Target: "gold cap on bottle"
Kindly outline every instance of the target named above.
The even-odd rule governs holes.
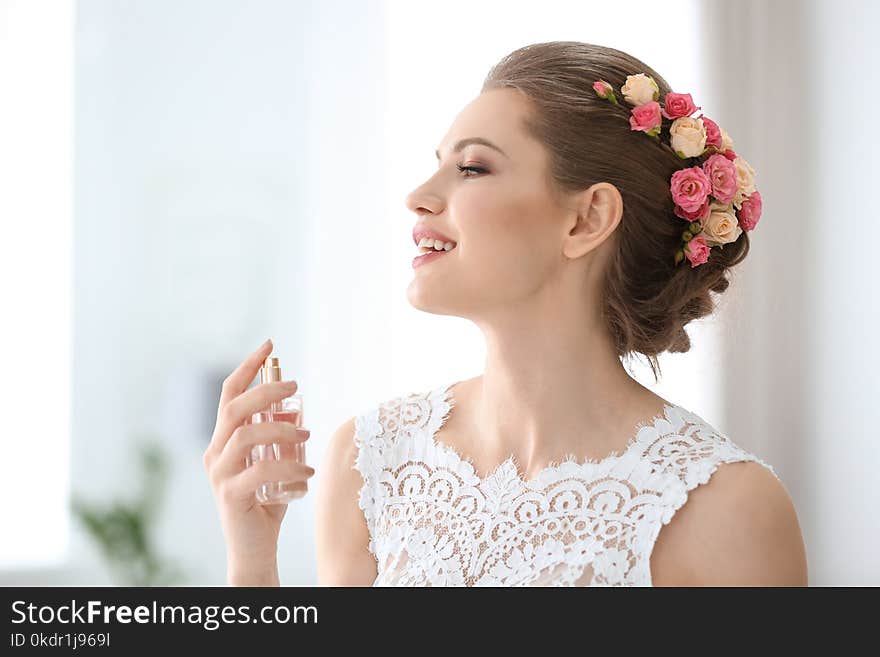
[[[277,357],[267,357],[264,362],[260,370],[260,380],[261,384],[271,382],[282,381],[282,376],[279,358]]]

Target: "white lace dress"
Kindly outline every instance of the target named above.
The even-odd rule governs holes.
[[[377,561],[378,574],[373,586],[651,586],[650,555],[660,530],[686,501],[690,490],[707,481],[721,463],[756,460],[776,475],[771,465],[742,449],[698,416],[678,405],[666,405],[663,414],[640,426],[624,450],[597,461],[577,461],[571,456],[544,469],[534,479],[524,480],[512,455],[485,478],[477,475],[471,461],[434,437],[453,407],[452,384],[426,392],[394,398],[356,416],[356,468],[364,479],[358,500],[370,533],[369,549]]]

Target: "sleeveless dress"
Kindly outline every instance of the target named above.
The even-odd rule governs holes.
[[[779,478],[772,466],[741,448],[695,414],[678,405],[665,405],[663,413],[640,426],[625,448],[602,459],[577,461],[571,454],[527,481],[520,473],[513,454],[485,477],[478,476],[470,460],[434,437],[453,407],[452,383],[427,392],[413,393],[386,401],[355,416],[356,469],[363,479],[358,501],[370,533],[369,549],[377,562],[378,575],[372,586],[651,586],[650,556],[660,530],[686,502],[690,490],[707,482],[720,464],[738,461],[757,461]]]

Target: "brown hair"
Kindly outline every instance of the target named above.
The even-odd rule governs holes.
[[[680,159],[669,145],[670,120],[664,117],[659,142],[631,130],[628,119],[632,109],[618,92],[619,106],[598,97],[592,87],[594,80],[607,80],[617,92],[624,84],[627,76],[645,72],[660,86],[660,104],[671,89],[666,81],[650,67],[627,53],[608,47],[573,41],[556,41],[529,45],[511,52],[493,67],[485,79],[482,91],[509,87],[519,90],[530,102],[531,112],[524,129],[549,149],[550,183],[561,192],[576,192],[604,180],[618,188],[624,201],[623,217],[612,239],[618,240],[604,279],[603,318],[621,356],[640,353],[647,357],[656,382],[660,368],[657,356],[664,351],[687,352],[692,345],[684,327],[688,322],[710,314],[716,305],[708,292],[722,293],[728,288],[727,269],[746,258],[750,240],[744,230],[736,241],[711,250],[707,262],[693,268],[686,259],[676,266],[673,260],[689,222],[675,215],[669,180],[674,172],[697,164],[697,158]]]

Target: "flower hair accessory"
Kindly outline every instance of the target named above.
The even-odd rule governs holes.
[[[670,145],[679,158],[695,160],[694,166],[675,171],[670,180],[670,189],[674,203],[674,213],[689,224],[682,234],[682,246],[674,253],[675,266],[687,258],[693,268],[706,262],[712,247],[723,248],[724,244],[734,242],[742,232],[753,230],[762,214],[762,198],[755,186],[755,171],[746,160],[733,151],[733,142],[724,130],[702,113],[696,117],[690,116],[701,108],[695,105],[690,94],[669,92],[664,96],[662,108],[659,102],[659,88],[654,79],[646,74],[628,75],[620,91],[625,101],[633,107],[629,121],[632,130],[642,132],[660,143],[663,118],[672,120],[669,130]],[[606,80],[597,80],[592,86],[598,96],[616,105],[620,105],[612,87]]]

